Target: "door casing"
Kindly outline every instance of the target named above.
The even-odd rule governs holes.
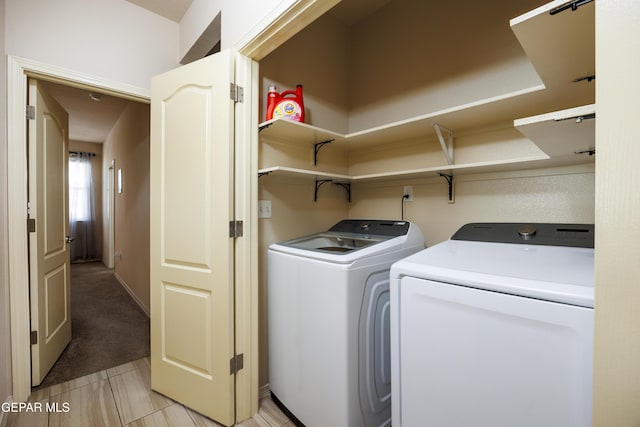
[[[8,241],[9,251],[12,255],[9,259],[9,272],[11,319],[11,341],[13,392],[13,401],[26,401],[31,391],[29,289],[28,250],[28,237],[25,231],[27,202],[27,126],[24,114],[27,103],[27,77],[98,90],[140,102],[149,103],[148,90],[91,76],[73,71],[9,55],[7,59],[7,103],[8,185]]]

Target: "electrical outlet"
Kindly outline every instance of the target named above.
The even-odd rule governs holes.
[[[258,218],[270,218],[272,217],[272,213],[271,206],[272,208],[271,200],[259,200],[258,203]]]
[[[407,195],[409,197],[404,200],[406,201],[413,201],[413,187],[411,186],[404,186],[403,192],[403,196]]]

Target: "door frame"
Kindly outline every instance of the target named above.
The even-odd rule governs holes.
[[[25,223],[28,198],[27,183],[27,126],[25,115],[27,100],[27,78],[30,77],[45,81],[51,81],[77,87],[89,88],[143,103],[149,103],[149,90],[100,78],[75,71],[9,55],[7,59],[7,100],[8,190],[8,245],[10,254],[8,267],[9,273],[11,332],[11,348],[13,401],[26,401],[31,392],[31,358],[29,296],[28,243]]]
[[[259,61],[326,12],[343,0],[288,0],[280,3],[254,28],[235,44],[234,49],[255,61]]]

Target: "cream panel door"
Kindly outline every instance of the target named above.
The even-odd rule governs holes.
[[[70,258],[67,240],[69,224],[68,215],[68,114],[57,102],[46,93],[37,80],[30,79],[28,87],[29,104],[35,108],[35,117],[28,122],[29,217],[31,221],[35,220],[35,230],[31,229],[29,235],[31,331],[37,333],[37,341],[31,348],[32,386],[39,385],[71,340],[70,281]]]
[[[230,372],[230,360],[234,354],[233,291],[233,240],[229,236],[229,223],[233,218],[233,143],[234,103],[230,97],[230,84],[233,80],[234,67],[230,52],[222,52],[158,76],[152,80],[151,97],[151,163],[150,168],[151,204],[151,380],[153,389],[225,425],[234,424],[234,376]]]

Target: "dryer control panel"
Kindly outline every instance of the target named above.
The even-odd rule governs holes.
[[[573,247],[594,248],[594,224],[564,224],[542,223],[470,223],[462,227],[452,236],[451,240],[459,240],[504,243]]]

